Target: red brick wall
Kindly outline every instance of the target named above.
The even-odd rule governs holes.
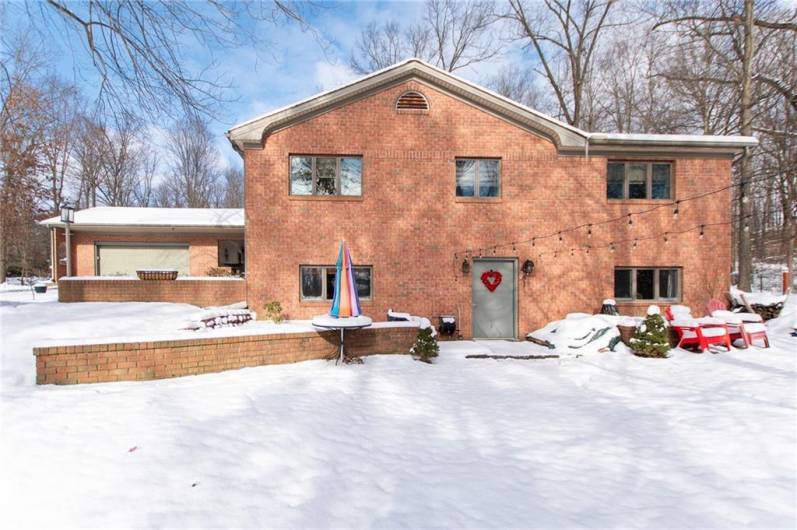
[[[131,234],[88,232],[72,232],[71,236],[72,240],[73,276],[91,276],[96,274],[95,265],[95,246],[96,242],[176,243],[189,245],[189,271],[191,276],[206,276],[209,268],[218,267],[218,241],[222,239],[243,239],[243,233],[203,235],[193,234]],[[64,231],[58,229],[58,241],[63,245]],[[61,274],[65,274],[65,265],[61,269]]]
[[[201,307],[226,305],[246,300],[246,282],[242,279],[175,280],[171,281],[161,280],[76,279],[65,278],[58,281],[58,290],[59,302],[65,303],[72,302],[168,302],[193,304]]]
[[[525,239],[585,222],[594,222],[645,208],[651,201],[608,202],[606,198],[606,157],[559,156],[552,143],[423,84],[410,81],[274,133],[265,139],[264,148],[245,151],[248,273],[250,307],[260,307],[266,300],[279,300],[291,318],[306,318],[323,311],[327,304],[301,303],[299,297],[299,265],[304,264],[333,264],[341,239],[349,241],[355,263],[373,265],[373,300],[363,304],[366,313],[380,318],[389,307],[423,316],[457,313],[465,336],[471,331],[471,278],[459,272],[461,259],[454,261],[454,251]],[[665,249],[660,241],[642,242],[634,252],[627,245],[612,253],[607,250],[538,259],[538,253],[551,251],[559,246],[555,237],[532,248],[530,244],[499,250],[497,257],[531,258],[538,265],[533,275],[518,285],[519,335],[573,311],[597,311],[603,298],[612,297],[614,266],[683,266],[684,301],[700,313],[711,292],[727,286],[731,260],[729,227],[711,228],[701,243],[695,233],[673,237]],[[343,201],[289,197],[289,154],[351,154],[363,156],[363,198]],[[701,202],[682,205],[680,219],[674,226],[670,208],[638,218],[632,228],[622,223],[593,229],[593,245],[660,232],[671,226],[684,227],[729,220],[729,193],[721,193]],[[490,201],[456,200],[454,157],[500,157],[502,161],[502,198]],[[674,163],[676,196],[683,197],[725,186],[730,180],[730,160],[662,157]],[[398,114],[392,110],[397,95],[410,88],[420,89],[430,101],[429,114]],[[563,248],[588,241],[585,232],[566,236]]]
[[[334,358],[337,353],[338,341],[336,332],[310,332],[168,341],[45,347],[35,348],[37,384],[69,384],[158,379],[201,374],[261,365],[290,363],[316,359]],[[417,328],[409,327],[351,330],[346,337],[347,350],[351,355],[362,356],[376,354],[407,354],[417,335]]]

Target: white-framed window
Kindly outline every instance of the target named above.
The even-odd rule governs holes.
[[[672,164],[668,162],[619,161],[609,161],[607,168],[607,198],[624,200],[629,199],[646,199],[671,200],[673,196]]]
[[[352,156],[337,156],[291,155],[290,160],[290,195],[307,196],[311,195],[322,196],[362,196],[362,157]]]
[[[333,300],[334,292],[336,276],[336,267],[332,265],[301,265],[300,270],[300,292],[301,300]],[[353,266],[353,274],[357,289],[358,295],[361,300],[369,300],[372,296],[372,266]]]
[[[614,297],[618,300],[663,301],[676,301],[681,299],[681,269],[669,267],[616,267],[614,273]]]
[[[495,198],[500,196],[501,159],[489,158],[456,158],[456,197]]]

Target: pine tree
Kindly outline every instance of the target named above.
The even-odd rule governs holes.
[[[648,315],[641,326],[639,326],[631,340],[631,347],[636,355],[646,357],[655,357],[666,358],[670,347],[668,340],[665,322],[661,315],[657,313],[653,313]]]
[[[415,343],[409,352],[417,359],[424,362],[431,363],[433,358],[438,356],[439,348],[437,341],[433,333],[433,328],[431,327],[420,329]]]

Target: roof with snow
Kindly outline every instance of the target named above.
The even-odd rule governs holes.
[[[244,229],[244,209],[206,208],[161,208],[139,207],[94,207],[75,212],[75,220],[71,227],[75,229],[94,227],[140,227],[144,228],[165,227],[220,229]],[[59,217],[53,217],[40,222],[43,226],[54,227],[64,227]]]
[[[678,135],[603,133],[591,133],[572,126],[416,58],[411,58],[365,76],[330,91],[326,91],[234,126],[226,134],[236,150],[242,154],[245,148],[262,148],[264,139],[268,134],[365,97],[410,79],[424,83],[454,96],[553,142],[561,152],[572,154],[591,154],[626,152],[649,152],[706,153],[730,155],[740,152],[743,148],[756,146],[759,142],[753,137],[731,136]]]

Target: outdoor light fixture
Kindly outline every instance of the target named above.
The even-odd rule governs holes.
[[[66,202],[61,206],[60,215],[61,221],[64,223],[65,227],[66,276],[68,277],[72,275],[71,244],[71,235],[70,226],[74,221],[74,207]]]
[[[463,260],[461,268],[463,273],[464,274],[468,274],[470,271],[470,264],[467,258]]]
[[[533,271],[535,266],[534,262],[530,259],[527,259],[523,262],[522,267],[522,271],[526,276],[530,275]]]
[[[64,223],[74,223],[74,209],[69,203],[65,203],[61,206],[60,215],[61,221]]]

